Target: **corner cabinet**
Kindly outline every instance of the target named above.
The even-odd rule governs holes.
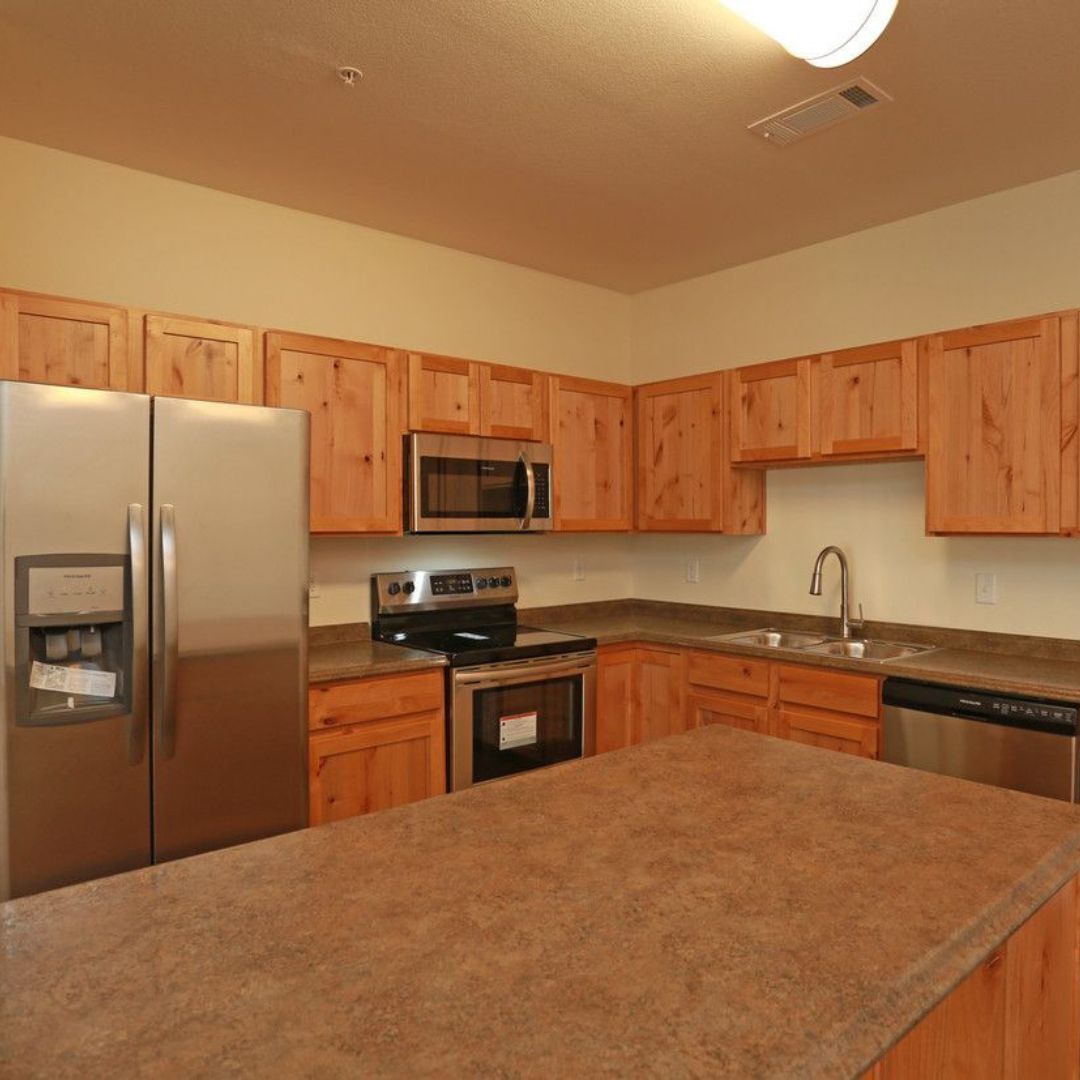
[[[307,410],[311,416],[311,532],[316,533],[400,533],[402,529],[402,458],[401,387],[403,356],[396,349],[305,335],[271,332],[266,334],[266,404]]]
[[[445,792],[445,745],[442,671],[435,670],[412,674],[381,676],[311,687],[309,694],[309,824],[316,825],[403,805]]]
[[[733,369],[728,373],[730,456],[733,463],[768,463],[806,459],[811,456],[810,358],[800,358]]]
[[[931,335],[925,342],[928,386],[927,529],[929,533],[1051,534],[1061,532],[1062,398],[1061,318],[1054,316]]]
[[[86,388],[122,390],[140,390],[142,383],[129,355],[128,312],[123,308],[13,291],[0,292],[0,378]]]
[[[554,453],[554,528],[560,531],[629,531],[633,526],[633,392],[629,386],[570,377],[554,376],[551,380],[551,424]]]
[[[637,528],[642,531],[690,531],[759,534],[765,531],[765,508],[764,475],[756,471],[731,470],[725,441],[724,376],[718,372],[639,386],[635,391],[637,406]]]

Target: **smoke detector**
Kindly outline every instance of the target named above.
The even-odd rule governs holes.
[[[820,131],[892,101],[892,97],[867,79],[861,77],[840,85],[749,125],[749,130],[778,145],[788,145]]]

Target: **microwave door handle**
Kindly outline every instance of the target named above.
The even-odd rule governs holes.
[[[535,471],[532,463],[525,451],[521,451],[519,458],[525,469],[527,486],[527,494],[525,514],[521,524],[521,528],[524,532],[531,528],[536,502],[536,484]]]

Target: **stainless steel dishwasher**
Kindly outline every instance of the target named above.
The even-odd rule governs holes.
[[[884,721],[883,759],[893,763],[1067,801],[1078,802],[1077,706],[1069,703],[990,693],[974,689],[888,678],[883,687]]]

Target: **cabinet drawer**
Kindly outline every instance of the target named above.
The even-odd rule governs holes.
[[[782,703],[790,703],[821,709],[854,714],[874,718],[879,717],[880,688],[878,678],[836,672],[795,665],[780,665],[778,669],[778,700]]]
[[[712,688],[755,697],[767,698],[769,691],[769,665],[767,661],[703,652],[690,652],[688,667],[688,681],[690,685]]]
[[[309,691],[309,729],[314,730],[414,714],[443,707],[444,692],[443,675],[441,669],[412,674],[379,676],[311,687]]]

